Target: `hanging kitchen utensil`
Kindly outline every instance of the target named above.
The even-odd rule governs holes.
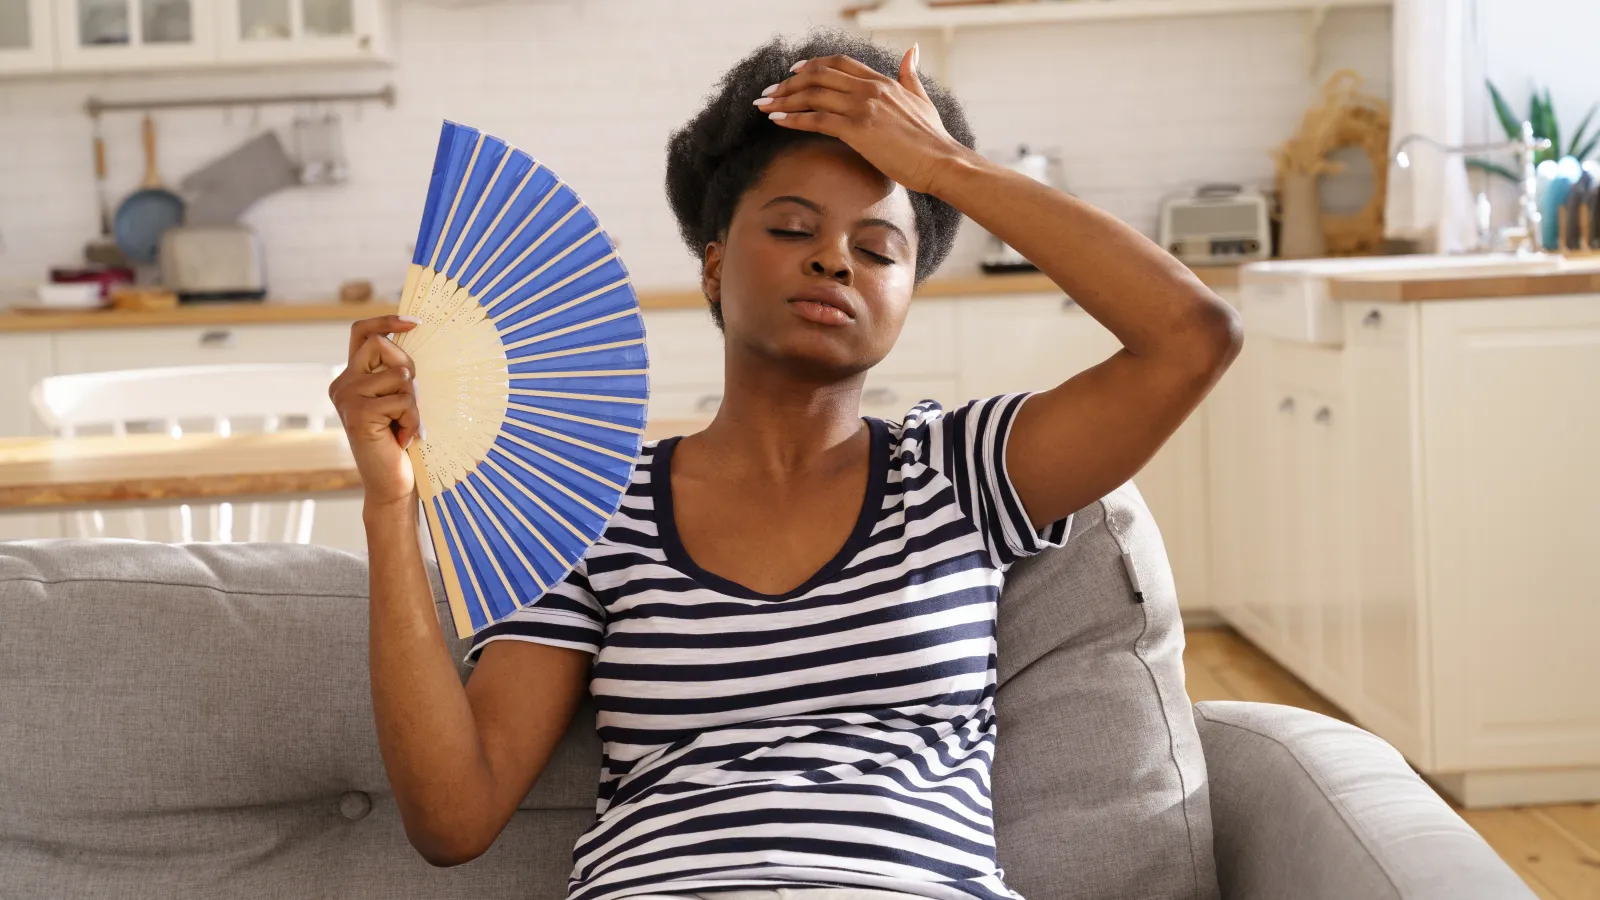
[[[99,236],[85,245],[84,255],[87,262],[103,266],[127,266],[130,261],[112,236],[112,219],[106,184],[107,170],[105,147],[99,117],[95,116],[93,122],[93,157],[95,168],[95,179],[99,218]]]
[[[299,183],[298,169],[275,132],[266,131],[242,144],[230,152],[185,177],[179,186],[192,197],[187,207],[186,224],[196,226],[217,226],[234,224],[245,211],[262,198]]]
[[[146,171],[141,188],[123,200],[116,212],[113,222],[113,230],[118,245],[132,260],[149,263],[156,261],[161,234],[169,228],[183,223],[185,203],[179,196],[164,187],[157,165],[155,124],[148,113],[143,120],[142,137],[146,163]]]

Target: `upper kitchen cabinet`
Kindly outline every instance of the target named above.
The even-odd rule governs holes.
[[[284,65],[315,62],[380,62],[388,60],[388,0],[0,0],[0,71],[119,71]],[[23,41],[25,28],[38,52],[19,52],[13,65],[6,47]],[[36,34],[54,20],[54,54],[48,56]]]
[[[0,73],[34,73],[51,71],[55,66],[55,48],[51,32],[52,20],[52,0],[0,0]]]
[[[263,62],[380,60],[388,58],[381,0],[228,0],[219,4],[219,56],[230,62]]]
[[[164,68],[209,64],[217,60],[214,13],[217,4],[206,0],[56,0],[57,68],[68,71],[107,71]]]

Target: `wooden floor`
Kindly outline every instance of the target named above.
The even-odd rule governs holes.
[[[1524,879],[1538,896],[1547,900],[1600,900],[1600,804],[1570,804],[1459,812]],[[1188,630],[1185,663],[1188,692],[1193,701],[1229,699],[1274,702],[1313,710],[1348,721],[1347,716],[1232,631],[1225,628]]]

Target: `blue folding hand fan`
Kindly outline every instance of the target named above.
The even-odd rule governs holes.
[[[473,128],[444,122],[414,255],[402,293],[400,311],[421,321],[395,340],[414,360],[417,403],[427,435],[412,442],[409,452],[458,635],[465,638],[534,601],[571,571],[620,506],[643,440],[648,392],[646,348],[637,297],[613,242],[572,189],[531,156]]]

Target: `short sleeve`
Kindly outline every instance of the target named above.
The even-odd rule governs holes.
[[[510,639],[577,649],[598,655],[604,631],[605,619],[604,609],[592,593],[587,576],[587,560],[581,560],[578,566],[565,578],[536,600],[473,635],[471,648],[464,659],[466,666],[475,666],[483,649],[492,641]]]
[[[962,513],[976,525],[995,565],[1004,570],[1021,558],[1064,545],[1070,532],[1072,513],[1037,530],[1030,521],[1006,469],[1006,446],[1017,413],[1032,391],[977,399],[949,411],[933,401],[923,401],[906,414],[902,431],[902,452],[907,451],[950,480]]]

